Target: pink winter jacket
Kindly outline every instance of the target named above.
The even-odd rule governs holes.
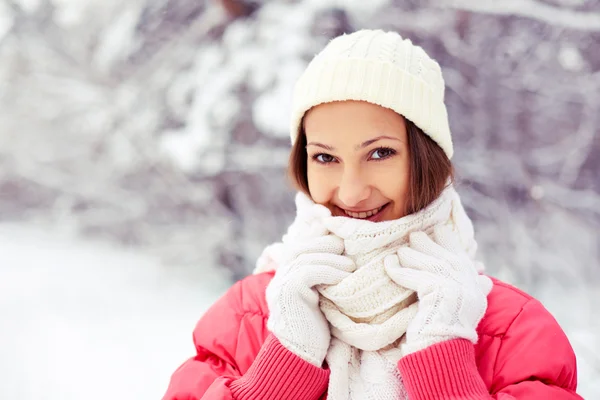
[[[494,280],[494,287],[488,297],[488,309],[478,328],[479,341],[475,346],[464,338],[444,342],[404,357],[397,365],[411,400],[437,399],[560,400],[582,399],[576,393],[577,380],[575,355],[566,336],[555,320],[540,302],[508,284]],[[267,329],[268,310],[265,298],[265,289],[272,277],[272,272],[248,277],[237,283],[207,311],[197,324],[193,337],[197,354],[175,371],[163,400],[286,400],[317,400],[326,398],[329,371],[312,365],[284,348]]]

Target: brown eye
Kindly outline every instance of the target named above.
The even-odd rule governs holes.
[[[325,164],[333,162],[335,160],[333,156],[332,156],[328,154],[322,153],[314,156],[313,157],[314,159],[320,163],[321,163]]]
[[[376,160],[380,160],[388,158],[394,155],[396,153],[395,149],[382,147],[377,149],[372,153],[371,158]]]

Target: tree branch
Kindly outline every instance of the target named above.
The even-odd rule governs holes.
[[[468,0],[440,0],[438,4],[443,7],[482,13],[498,15],[515,15],[529,18],[544,22],[556,26],[560,26],[576,30],[587,31],[600,31],[600,13],[586,12],[580,12],[552,6],[538,2],[534,0],[505,0],[501,1],[493,0],[480,0],[476,1]]]

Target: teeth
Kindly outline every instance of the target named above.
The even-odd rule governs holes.
[[[365,212],[356,213],[344,210],[347,215],[351,217],[356,218],[362,219],[367,218],[375,214],[381,210],[381,207],[376,209]]]

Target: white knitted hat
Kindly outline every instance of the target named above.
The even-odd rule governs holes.
[[[294,90],[291,126],[291,138],[293,144],[299,132],[300,124],[304,115],[310,108],[323,103],[348,100],[365,101],[394,110],[418,126],[440,146],[450,159],[454,153],[446,108],[444,102],[445,85],[440,67],[437,62],[430,58],[421,47],[415,45],[408,39],[403,39],[398,33],[379,30],[361,30],[350,34],[345,34],[335,38],[313,59],[297,82]]]

